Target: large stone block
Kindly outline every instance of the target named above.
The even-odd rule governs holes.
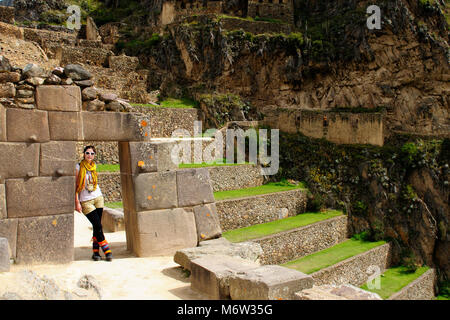
[[[134,113],[108,112],[82,112],[83,126],[83,134],[84,140],[91,141],[142,141],[150,138],[150,130],[148,117],[142,114]]]
[[[216,207],[214,203],[209,204],[201,205],[193,207],[196,224],[197,234],[199,242],[220,237],[222,233]]]
[[[45,263],[67,263],[72,261],[74,256],[74,216],[73,209],[70,213],[52,216],[23,218],[19,219],[17,241],[17,253],[16,262],[20,264]]]
[[[9,108],[6,110],[7,136],[9,142],[47,142],[50,138],[49,134],[48,117],[47,112],[38,110],[31,110],[13,109]]]
[[[83,140],[82,123],[81,112],[67,112],[49,111],[48,114],[50,137],[53,140],[65,140],[72,141]]]
[[[0,144],[0,179],[30,177],[39,176],[39,144],[37,143],[30,144],[24,143],[9,143],[5,142]]]
[[[76,142],[70,141],[52,141],[50,142],[41,144],[40,165],[40,175],[43,176],[55,175],[59,176],[66,175],[75,175],[76,157]]]
[[[214,198],[209,175],[207,168],[198,168],[194,169],[181,170],[177,171],[177,183],[178,203],[178,207],[191,206],[202,204],[210,203],[214,202]]]
[[[76,86],[67,86],[45,85],[41,85],[36,88],[36,104],[38,109],[54,111],[81,111],[81,104],[82,104],[80,87]]]
[[[259,267],[259,264],[252,261],[240,258],[227,256],[218,254],[219,255],[211,255],[196,259],[191,262],[191,288],[207,295],[211,299],[230,299],[229,280],[231,277],[241,272],[248,272]]]
[[[8,241],[6,238],[0,237],[0,272],[8,272],[10,269],[10,255]]]
[[[27,180],[21,179],[10,179],[6,180],[6,197],[8,218],[53,215],[70,212],[74,212],[75,190],[75,176],[64,176],[59,178],[47,177],[35,177]]]
[[[133,177],[135,198],[135,203],[136,211],[141,211],[173,208],[177,207],[176,171],[168,172],[144,173]]]
[[[10,248],[11,258],[15,259],[16,257],[16,250],[17,236],[18,220],[19,219],[16,218],[12,219],[4,219],[0,220],[0,237],[2,237],[8,239],[8,243]]]
[[[261,246],[258,244],[250,241],[238,243],[232,243],[224,238],[219,238],[217,239],[200,242],[198,247],[182,249],[177,251],[174,256],[174,262],[180,264],[184,269],[191,270],[191,262],[196,259],[207,256],[219,254],[234,257],[241,258],[259,263],[259,257],[263,252]]]
[[[179,167],[171,160],[171,151],[175,143],[167,142],[130,142],[131,170],[133,174],[146,173],[150,172],[163,171],[175,170]]]
[[[6,141],[7,137],[6,132],[6,109],[0,102],[0,141]]]
[[[102,218],[102,224],[104,231],[114,232],[121,231],[125,230],[124,217],[124,212],[122,211],[117,210],[105,207],[103,211]]]
[[[197,238],[193,213],[180,208],[160,210],[137,212],[137,229],[136,254],[139,256],[144,256],[174,254],[177,250],[189,247],[193,247],[197,245]]]
[[[266,265],[255,269],[234,275],[229,281],[230,291],[230,295],[233,300],[288,300],[295,299],[295,293],[304,289],[313,288],[313,278],[301,272],[291,269],[275,265]]]

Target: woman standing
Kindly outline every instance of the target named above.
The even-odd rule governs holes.
[[[76,211],[84,213],[93,226],[93,254],[92,258],[95,262],[101,260],[99,249],[101,247],[105,255],[107,261],[112,261],[112,254],[108,243],[105,238],[103,233],[101,221],[104,204],[104,199],[98,183],[98,178],[96,170],[96,166],[94,159],[96,151],[94,146],[86,146],[84,149],[84,158],[76,167],[76,186],[75,205]]]

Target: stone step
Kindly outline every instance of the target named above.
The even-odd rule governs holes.
[[[306,259],[312,260],[325,251],[323,250],[295,261],[283,264],[285,266],[310,274],[314,280],[314,286],[331,285],[339,285],[348,284],[359,287],[365,283],[374,272],[378,271],[383,272],[391,266],[391,244],[382,241],[373,243],[374,247],[361,253],[352,256],[347,258],[342,254],[342,260],[327,267],[324,267],[314,272],[310,272],[311,266],[298,265]],[[328,254],[333,255],[338,251],[338,246],[342,245],[342,243],[326,249]]]
[[[305,212],[307,200],[307,190],[301,188],[290,190],[270,193],[246,197],[216,201],[216,205],[222,230],[226,231],[277,220],[296,215]]]
[[[260,257],[261,264],[281,264],[313,253],[330,247],[347,239],[348,235],[348,217],[337,211],[330,211],[326,213],[306,213],[272,222],[252,226],[227,232],[223,236],[234,243],[234,240],[240,240],[251,241],[257,243],[261,246],[263,253]],[[267,234],[268,229],[274,233]],[[259,234],[266,234],[260,237]]]

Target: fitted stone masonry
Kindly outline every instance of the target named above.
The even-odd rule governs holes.
[[[128,248],[139,256],[170,254],[180,249],[196,246],[198,242],[222,236],[208,170],[198,169],[179,171],[171,161],[172,142],[151,142],[151,117],[142,113],[102,111],[83,111],[80,87],[76,85],[37,85],[29,88],[36,99],[26,109],[0,105],[0,236],[7,239],[9,256],[17,263],[67,263],[74,259],[74,220],[76,147],[77,141],[113,141],[119,144],[120,175],[124,207],[124,219]]]

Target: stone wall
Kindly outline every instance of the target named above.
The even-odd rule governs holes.
[[[120,172],[100,172],[98,175],[99,182],[105,202],[118,202],[122,201],[122,194]]]
[[[337,244],[345,240],[348,235],[348,225],[347,216],[340,216],[306,226],[268,236],[259,239],[251,240],[261,245],[264,253],[259,257],[261,264],[281,264],[327,248]]]
[[[222,229],[225,231],[276,220],[296,215],[305,211],[306,205],[306,192],[300,188],[295,190],[287,191],[242,198],[216,201],[216,204]]]
[[[283,33],[288,34],[293,31],[293,25],[289,24],[268,22],[262,21],[250,21],[241,19],[233,18],[222,18],[220,19],[222,26],[222,28],[226,30],[237,30],[242,29],[247,32],[254,34],[271,33]]]
[[[403,288],[398,292],[392,295],[388,300],[430,300],[434,299],[435,295],[436,273],[435,269],[430,269],[423,274],[417,279],[412,282]]]
[[[251,165],[238,165],[234,166],[224,166],[210,167],[208,168],[211,179],[212,186],[214,192],[218,191],[233,190],[252,187],[258,186],[262,185],[264,179],[260,172],[259,166]]]
[[[384,117],[382,113],[368,113],[334,112],[279,108],[271,112],[267,112],[264,123],[275,129],[279,129],[285,132],[292,133],[300,132],[305,135],[314,138],[325,138],[332,142],[342,144],[372,144],[381,146],[384,144],[383,121]]]
[[[11,24],[14,24],[15,20],[15,8],[10,6],[1,6],[0,4],[0,21],[3,22]]]
[[[69,76],[75,80],[85,81],[80,76],[89,77],[84,70],[62,69],[56,69],[50,74],[35,65],[30,64],[22,69],[13,68],[7,58],[0,57],[0,197],[3,201],[0,206],[0,237],[7,237],[12,257],[18,263],[65,263],[73,260],[74,223],[76,144],[76,140],[142,141],[148,136],[147,118],[141,114],[120,112],[82,112],[82,89],[74,83],[70,85],[59,85],[63,81],[67,81]]]
[[[252,17],[271,18],[277,19],[291,23],[294,23],[294,11],[293,0],[249,0],[248,3],[248,16]]]
[[[369,267],[374,266],[378,266],[381,272],[383,272],[391,266],[391,247],[390,243],[386,243],[386,244],[376,247],[370,250],[345,260],[326,268],[320,270],[311,274],[314,280],[314,284],[318,286],[326,284],[332,284],[336,285],[345,284],[350,284],[356,286],[362,285],[367,279],[369,275],[373,273],[368,274]]]

